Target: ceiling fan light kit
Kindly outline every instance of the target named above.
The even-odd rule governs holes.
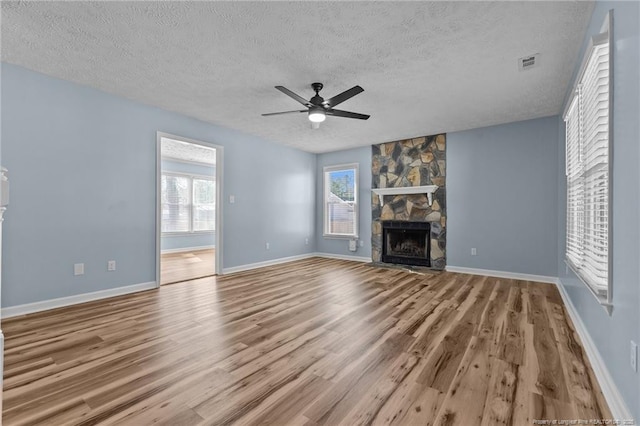
[[[309,112],[308,117],[311,122],[319,123],[325,121],[326,117],[324,110],[320,107],[313,107],[309,109]]]
[[[275,86],[275,88],[305,106],[308,110],[299,110],[271,113],[261,114],[264,116],[279,115],[284,114],[308,112],[308,117],[311,122],[317,126],[318,123],[325,121],[327,115],[348,118],[366,120],[371,116],[368,115],[334,109],[333,107],[364,91],[361,86],[355,86],[325,101],[319,94],[324,84],[316,82],[311,85],[316,94],[308,101],[290,90],[282,86]]]

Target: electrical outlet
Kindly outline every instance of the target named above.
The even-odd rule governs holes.
[[[111,260],[109,261],[108,262],[108,271],[115,271],[116,269],[116,262],[115,260]]]
[[[637,362],[638,352],[637,348],[638,348],[637,344],[633,341],[630,341],[630,363],[633,370],[633,371],[637,372]]]
[[[362,247],[364,247],[364,241],[362,240],[359,241],[359,246]]]
[[[266,242],[265,245],[266,250],[269,250],[270,249],[270,245],[269,242]]]
[[[229,202],[230,204],[234,204],[235,202],[235,197],[234,195],[230,195],[229,198]]]
[[[308,245],[309,243],[309,239],[307,238],[305,238],[305,245]]]
[[[472,256],[476,256],[477,255],[477,251],[476,248],[471,248],[471,254]]]
[[[78,264],[74,264],[74,275],[76,276],[80,275],[84,275],[84,263],[76,263]]]

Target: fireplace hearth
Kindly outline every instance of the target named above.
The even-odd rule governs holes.
[[[400,264],[420,266],[431,266],[430,259],[430,226],[429,222],[396,221],[382,221],[382,250],[381,261],[385,263]]]

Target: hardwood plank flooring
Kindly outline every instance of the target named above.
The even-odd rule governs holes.
[[[556,287],[547,284],[451,273],[417,273],[340,260],[315,258],[224,276],[208,277],[145,292],[15,318],[2,322],[6,337],[3,424],[91,425],[95,424],[240,425],[529,425],[535,420],[612,418]]]
[[[161,285],[175,283],[215,275],[215,249],[206,249],[204,250],[197,250],[185,252],[161,254]]]

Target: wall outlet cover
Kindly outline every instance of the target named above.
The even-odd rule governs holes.
[[[76,276],[85,274],[84,273],[84,263],[76,263],[78,264],[74,264],[74,275]]]
[[[634,341],[630,341],[630,363],[633,370],[633,371],[637,372],[637,368],[638,350],[638,346]]]

